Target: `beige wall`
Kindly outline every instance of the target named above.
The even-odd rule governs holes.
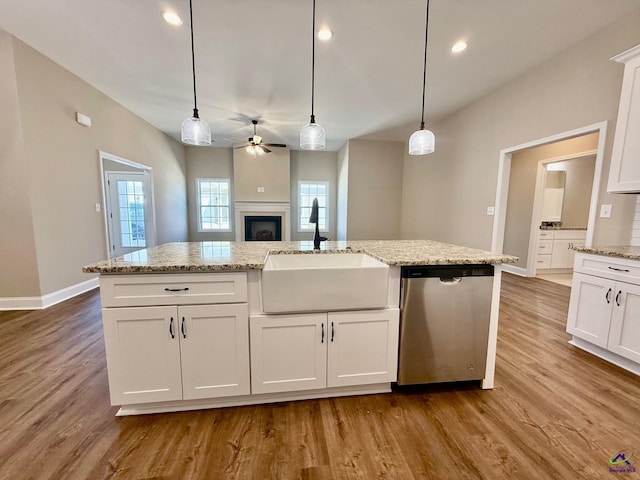
[[[338,169],[337,174],[337,212],[336,217],[337,223],[336,227],[337,233],[337,240],[343,241],[347,240],[348,230],[348,193],[349,141],[338,151],[337,166]]]
[[[493,217],[486,215],[487,206],[494,206],[500,150],[603,121],[610,121],[606,142],[604,172],[599,203],[613,203],[612,219],[597,219],[594,242],[602,245],[628,243],[633,212],[633,200],[629,196],[606,194],[606,185],[623,71],[623,66],[608,59],[640,42],[640,10],[622,20],[611,25],[472,104],[430,127],[436,135],[436,152],[429,156],[412,158],[405,154],[404,169],[402,228],[402,238],[431,238],[486,249],[490,249]],[[412,130],[407,127],[407,138]]]
[[[379,239],[400,239],[400,224],[402,193],[404,144],[400,142],[350,140],[348,152],[348,177],[347,236],[348,240]]]
[[[202,147],[186,147],[187,193],[188,209],[189,241],[235,241],[235,227],[233,217],[234,183],[233,164],[233,152],[232,148]],[[227,178],[231,180],[231,204],[232,232],[198,232],[197,223],[197,186],[195,181],[199,178]]]
[[[289,202],[290,196],[290,153],[288,148],[273,148],[271,154],[255,157],[242,149],[233,149],[234,165],[234,195],[236,201],[265,202]],[[265,192],[258,192],[258,187],[263,187]]]
[[[303,151],[291,151],[290,176],[291,237],[292,240],[312,240],[313,234],[306,232],[298,232],[299,221],[298,216],[298,181],[324,181],[329,182],[329,230],[321,234],[334,241],[337,237],[336,225],[337,221],[337,170],[338,156],[336,152]]]
[[[561,217],[562,225],[566,227],[575,227],[586,228],[588,224],[589,205],[591,194],[591,185],[593,180],[595,167],[595,156],[590,156],[585,158],[576,159],[554,163],[558,168],[566,171],[564,191],[564,197]]]
[[[32,222],[29,180],[29,169],[25,159],[21,117],[17,92],[12,37],[0,30],[0,112],[0,189],[0,297],[39,296],[40,290],[37,266],[36,248]]]
[[[21,239],[25,245],[35,244],[35,253],[28,247],[19,261],[28,269],[30,262],[37,261],[37,287],[32,281],[6,288],[8,272],[3,267],[0,284],[0,297],[41,296],[87,280],[92,277],[81,272],[82,265],[106,258],[104,215],[95,211],[95,203],[102,203],[99,157],[100,150],[152,167],[155,196],[157,243],[186,240],[187,236],[184,147],[80,79],[16,39],[2,33],[3,45],[8,41],[12,44],[17,88],[17,98],[8,97],[3,90],[1,111],[8,106],[14,111],[17,103],[20,114],[12,118],[22,122],[24,158],[16,149],[3,163],[21,165],[19,169],[14,168],[8,191],[3,190],[3,199],[18,195],[16,189],[22,189],[28,200],[22,204],[30,210],[33,235]],[[2,211],[2,226],[11,225],[28,235],[28,229]],[[93,127],[87,128],[76,123],[74,114],[78,111],[92,117]],[[3,237],[0,251],[12,250]],[[24,224],[28,215],[21,216]]]
[[[537,172],[538,166],[541,161],[589,151],[596,150],[598,143],[598,134],[594,133],[570,139],[519,151],[512,154],[506,215],[504,243],[503,252],[518,256],[520,261],[515,265],[524,268],[527,264]],[[586,209],[588,214],[593,173],[592,167],[592,175],[587,185],[582,185],[587,193]]]

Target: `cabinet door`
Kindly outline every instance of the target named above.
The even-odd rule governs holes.
[[[392,382],[397,380],[398,343],[399,310],[390,310],[363,311],[328,313],[328,357],[327,386],[330,387]]]
[[[554,240],[550,264],[551,268],[568,268],[572,266],[569,259],[571,251],[569,247],[573,240]]]
[[[178,332],[177,307],[163,306],[165,307],[147,307],[108,309],[103,309],[103,323],[111,405],[121,405],[178,400],[182,398],[182,390],[180,364],[180,348]]]
[[[640,362],[640,286],[618,282],[616,285],[615,295],[612,303],[614,304],[611,320],[611,326],[608,344],[608,349],[618,354],[636,362]]]
[[[640,112],[640,49],[635,46],[636,52],[635,57],[627,62],[625,67],[611,160],[611,163],[607,191],[612,192],[640,192],[640,163],[638,159],[640,155]]]
[[[251,372],[251,382],[253,394],[326,388],[326,348],[328,337],[326,314],[302,314],[300,315],[287,315],[251,316],[250,321]]]
[[[615,282],[600,277],[596,277],[579,273],[574,273],[573,278],[567,324],[567,332],[603,348],[607,347],[611,313],[615,294]]]
[[[248,304],[230,304],[228,305],[214,305],[182,306],[178,307],[180,344],[182,365],[182,379],[183,397],[186,400],[250,394],[248,315]]]

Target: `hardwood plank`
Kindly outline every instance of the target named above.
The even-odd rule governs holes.
[[[598,479],[610,477],[608,458],[619,450],[640,451],[640,378],[570,345],[565,328],[570,288],[543,280],[522,278],[504,273],[498,339],[495,389],[483,392],[476,382],[396,389],[390,394],[314,400],[255,406],[119,418],[109,403],[99,299],[97,289],[43,311],[0,312],[0,480],[9,479],[335,479]],[[624,478],[640,478],[639,472],[623,474]]]

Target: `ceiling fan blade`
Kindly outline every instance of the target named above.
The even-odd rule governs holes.
[[[241,145],[235,146],[232,148],[235,149],[245,148],[251,145],[252,144],[246,143]]]
[[[266,153],[271,153],[272,151],[264,146],[264,144],[258,146]]]
[[[288,146],[286,144],[278,143],[262,143],[262,145],[273,147],[279,147],[283,148]]]

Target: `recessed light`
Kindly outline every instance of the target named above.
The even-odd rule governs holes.
[[[320,40],[326,41],[332,38],[333,34],[332,30],[330,28],[326,27],[322,27],[322,28],[318,30],[317,35]]]
[[[180,16],[176,13],[172,11],[168,10],[167,10],[162,13],[162,14],[165,21],[170,24],[176,26],[182,25],[183,21]]]
[[[467,49],[467,45],[466,41],[462,40],[457,42],[452,46],[451,51],[454,53],[459,53]]]

